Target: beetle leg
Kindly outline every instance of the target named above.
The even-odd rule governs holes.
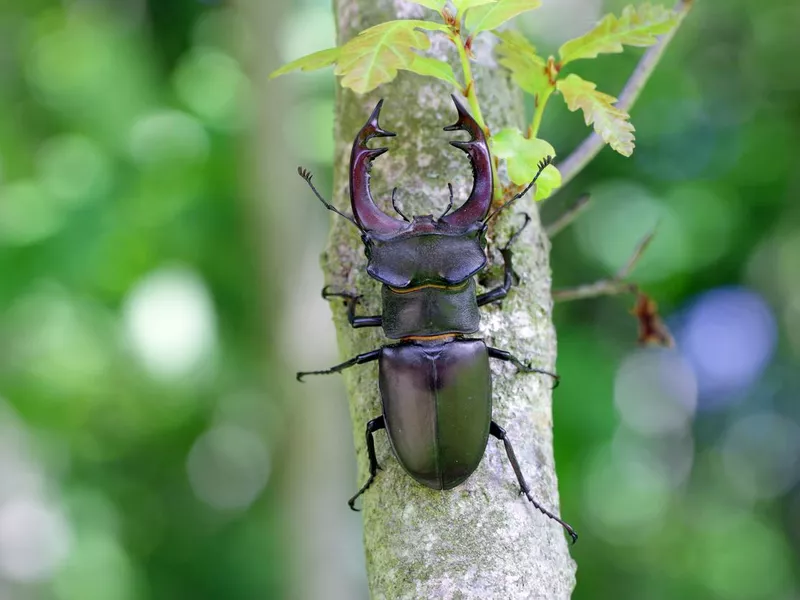
[[[374,432],[385,428],[384,416],[381,416],[371,420],[367,423],[365,435],[369,461],[369,469],[370,475],[368,480],[354,496],[348,500],[348,504],[351,509],[357,512],[360,510],[355,507],[355,502],[357,498],[367,491],[374,481],[377,475],[377,471],[382,469],[379,464],[376,457],[373,434]]]
[[[525,195],[529,189],[533,186],[546,167],[552,163],[553,157],[548,155],[538,163],[538,170],[532,181],[520,192],[504,203],[487,217],[484,219],[484,223],[486,223],[515,201]]]
[[[534,367],[529,364],[524,363],[506,351],[487,346],[487,349],[489,357],[508,362],[510,362],[516,366],[519,372],[528,373],[538,373],[548,375],[554,379],[553,390],[560,384],[560,378],[558,375],[546,370]]]
[[[512,446],[508,438],[506,431],[492,420],[490,427],[490,434],[503,442],[507,455],[516,476],[522,492],[533,505],[541,512],[561,525],[571,537],[573,545],[577,541],[578,535],[570,525],[562,520],[558,517],[544,508],[533,499],[530,488],[524,477]]]
[[[476,297],[478,306],[482,306],[486,304],[498,301],[506,297],[510,289],[514,284],[515,275],[512,262],[513,254],[510,246],[515,242],[524,229],[527,227],[531,220],[529,214],[523,213],[525,221],[521,227],[514,233],[506,244],[500,251],[504,261],[504,280],[502,285]]]
[[[400,209],[397,205],[396,200],[396,193],[398,188],[396,186],[392,191],[391,202],[392,200],[392,205],[394,209],[406,222],[410,222],[410,220]]]
[[[312,182],[312,175],[309,171],[302,167],[298,167],[297,172],[308,184],[316,196],[328,210],[332,211],[348,220],[361,230],[361,228],[352,216],[342,212],[333,205],[324,199]]]
[[[348,308],[348,321],[353,328],[374,327],[378,327],[382,326],[382,318],[380,315],[370,316],[357,316],[355,313],[358,302],[363,296],[348,292],[335,292],[329,291],[328,286],[325,286],[322,291],[322,296],[325,300],[335,297],[345,298],[345,304]]]
[[[349,360],[328,369],[324,370],[308,372],[298,372],[296,376],[297,380],[302,382],[304,377],[308,375],[323,375],[337,373],[350,367],[357,365],[362,364],[376,360],[380,358],[382,352],[382,348],[380,348],[366,353],[360,354]]]
[[[452,183],[448,182],[449,196],[449,202],[447,207],[444,212],[437,220],[441,220],[444,217],[449,213],[453,206],[454,200],[454,195]]]

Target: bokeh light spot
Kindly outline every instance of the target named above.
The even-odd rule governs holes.
[[[7,579],[22,582],[30,582],[48,579],[68,555],[70,534],[68,525],[61,512],[37,499],[22,497],[8,502],[0,506],[0,569]]]
[[[102,37],[86,23],[77,19],[68,24],[39,38],[33,48],[29,65],[29,76],[35,87],[50,99],[57,102],[69,102],[86,89],[94,86],[101,78],[110,58],[102,45]]]
[[[203,280],[195,272],[182,268],[163,268],[150,274],[137,284],[126,300],[124,310],[125,329],[132,349],[142,363],[153,375],[163,378],[173,378],[185,375],[200,367],[213,351],[216,343],[216,316],[209,292]]]
[[[130,146],[131,154],[136,162],[143,165],[156,165],[173,162],[202,162],[209,154],[210,142],[208,135],[201,123],[186,113],[174,110],[163,110],[145,116],[135,123],[130,133]]]
[[[22,246],[42,241],[59,231],[63,225],[64,217],[61,206],[39,183],[32,181],[19,181],[0,188],[0,244],[15,246]]]
[[[691,368],[678,352],[665,349],[647,349],[635,352],[624,360],[616,375],[614,394],[615,404],[626,424],[635,431],[644,435],[662,435],[684,431],[689,425],[695,410],[697,401],[697,383]]]
[[[687,236],[691,259],[686,266],[690,269],[700,269],[717,261],[727,253],[734,239],[735,228],[738,224],[741,216],[738,200],[733,190],[725,190],[724,196],[712,186],[704,183],[694,182],[676,186],[665,199],[665,204],[674,210]]]
[[[41,284],[35,291],[18,299],[8,312],[4,325],[6,333],[15,350],[14,357],[20,371],[26,374],[39,384],[58,391],[52,398],[68,397],[71,393],[85,399],[87,390],[96,387],[99,379],[107,373],[112,360],[111,347],[112,329],[111,320],[96,305],[78,300],[61,288],[51,284]]]
[[[37,163],[40,179],[45,189],[55,197],[69,205],[78,206],[100,197],[108,191],[112,177],[112,168],[108,156],[91,140],[84,136],[75,134],[53,137],[42,145],[37,156]]]
[[[250,82],[242,71],[237,61],[229,55],[219,50],[199,47],[192,50],[183,58],[174,75],[174,84],[177,94],[181,101],[210,125],[226,129],[240,128],[249,122],[250,112],[249,106]]]
[[[723,288],[701,295],[688,310],[682,326],[677,333],[678,345],[694,369],[697,377],[701,398],[701,406],[710,406],[743,390],[759,377],[771,358],[775,347],[777,334],[775,319],[769,307],[758,294],[743,288]]]
[[[635,280],[639,282],[657,281],[685,269],[690,259],[685,231],[673,210],[642,187],[621,181],[602,183],[591,190],[593,206],[591,219],[579,219],[575,224],[579,245],[587,257],[604,266],[609,273],[615,273],[625,264],[638,244],[645,235],[657,227],[657,234],[635,269]]]
[[[335,24],[331,10],[327,7],[311,7],[293,12],[286,21],[278,41],[278,50],[285,64],[299,57],[321,50],[335,46],[336,42]]]
[[[791,555],[781,534],[757,519],[754,515],[740,512],[734,513],[718,505],[702,522],[702,528],[692,545],[686,548],[689,567],[695,571],[697,579],[708,587],[715,598],[723,598],[733,600],[772,600],[778,598],[791,598],[791,567],[789,562]]]
[[[669,475],[660,463],[643,454],[638,455],[615,453],[608,448],[597,453],[590,463],[584,489],[584,507],[588,514],[586,519],[606,541],[616,544],[648,544],[649,536],[662,527],[672,492]]]
[[[96,527],[77,533],[69,559],[55,579],[54,586],[56,597],[60,600],[86,600],[90,599],[117,600],[132,600],[147,597],[141,594],[141,583],[130,558],[111,532]]]
[[[747,500],[758,500],[774,498],[790,489],[800,478],[800,426],[793,421],[775,413],[764,413],[746,417],[737,421],[727,430],[722,445],[722,457],[726,475],[733,486]]]
[[[263,441],[253,433],[243,428],[231,425],[222,425],[205,433],[197,439],[190,452],[187,461],[187,471],[192,488],[199,499],[216,509],[225,510],[245,509],[256,499],[266,484],[270,473],[270,458],[269,453]]]

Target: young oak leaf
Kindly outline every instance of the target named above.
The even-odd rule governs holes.
[[[562,65],[580,59],[595,58],[601,53],[618,53],[623,51],[623,45],[644,47],[653,45],[658,40],[655,36],[667,33],[679,23],[679,16],[675,12],[660,5],[643,4],[637,8],[630,6],[626,7],[619,18],[611,14],[605,16],[594,29],[584,35],[563,44],[559,50]]]
[[[509,20],[523,13],[541,7],[541,0],[499,0],[490,4],[478,6],[468,11],[465,22],[466,26],[472,35],[476,35],[480,32],[495,29]]]
[[[555,149],[547,142],[537,138],[525,138],[517,128],[504,128],[490,138],[490,145],[491,151],[497,158],[506,160],[509,179],[516,185],[524,186],[530,183],[537,174],[539,163],[547,156],[555,156]],[[535,194],[535,199],[539,201],[549,197],[553,190],[561,186],[561,175],[557,168],[551,164],[543,170],[536,183]]]
[[[616,98],[596,90],[596,84],[585,80],[573,73],[557,82],[557,88],[563,96],[569,110],[574,111],[581,109],[584,114],[586,125],[592,125],[597,134],[616,151],[625,156],[630,156],[634,148],[634,127],[630,122],[628,113],[614,106]]]
[[[519,32],[512,29],[495,33],[502,42],[495,48],[499,58],[498,62],[511,72],[513,81],[524,91],[534,96],[546,90],[551,85],[547,74],[545,60],[536,54],[536,48]]]
[[[448,63],[440,60],[415,54],[409,65],[403,68],[407,70],[423,76],[431,76],[447,82],[460,89],[461,85],[456,78],[452,68]]]
[[[430,46],[430,41],[422,29],[446,31],[446,26],[432,22],[417,20],[397,20],[384,23],[365,30],[341,47],[341,54],[336,63],[335,74],[342,76],[341,85],[352,89],[358,93],[366,93],[385,83],[392,81],[397,75],[397,71],[401,69],[411,70],[415,63],[427,74],[431,74],[432,69],[416,60],[418,56],[413,50],[427,50]]]
[[[336,62],[340,55],[341,49],[337,47],[319,51],[297,59],[287,64],[272,72],[268,77],[271,79],[298,69],[305,71],[309,71],[323,68]]]

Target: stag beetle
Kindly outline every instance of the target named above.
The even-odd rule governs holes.
[[[514,283],[511,246],[530,220],[529,216],[501,251],[504,261],[504,284],[485,293],[477,294],[475,277],[488,263],[485,255],[487,222],[529,190],[552,157],[540,162],[538,174],[528,186],[489,215],[494,186],[491,159],[483,131],[459,100],[453,96],[459,120],[445,131],[463,130],[470,134],[471,140],[449,142],[469,155],[475,183],[467,201],[454,212],[451,185],[449,206],[438,219],[429,214],[408,219],[392,202],[402,221],[385,213],[374,203],[369,184],[371,162],[389,149],[367,147],[371,138],[395,136],[378,125],[382,99],[356,138],[351,152],[350,191],[353,216],[341,212],[318,193],[307,170],[297,169],[320,201],[330,210],[351,221],[360,231],[368,261],[367,273],[382,284],[382,315],[356,316],[359,295],[323,289],[323,298],[344,298],[351,327],[382,327],[386,337],[400,341],[362,354],[326,370],[298,373],[296,377],[336,373],[356,365],[378,360],[382,415],[366,423],[366,441],[370,473],[368,481],[347,503],[355,511],[355,500],[372,486],[379,468],[372,434],[386,428],[393,452],[406,472],[420,484],[438,490],[448,490],[464,482],[480,464],[490,435],[502,441],[522,492],[537,509],[563,526],[575,542],[578,537],[572,527],[534,501],[505,430],[492,419],[492,387],[489,358],[512,362],[520,372],[548,374],[558,382],[557,375],[526,364],[505,351],[487,346],[482,340],[464,336],[479,331],[480,306],[503,299]]]

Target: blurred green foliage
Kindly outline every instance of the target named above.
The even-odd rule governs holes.
[[[273,486],[256,499],[219,496],[218,488],[240,485],[235,468],[246,461],[235,452],[256,453],[262,462],[256,479],[267,477],[275,423],[267,411],[275,402],[263,391],[263,305],[247,283],[257,277],[256,250],[242,231],[245,221],[238,164],[240,139],[250,124],[249,82],[231,51],[229,22],[241,21],[233,10],[191,2],[107,3],[40,1],[4,4],[0,10],[0,280],[0,388],[5,430],[16,430],[20,442],[6,446],[0,458],[0,473],[9,483],[1,502],[45,509],[40,539],[34,535],[38,521],[31,521],[31,540],[14,542],[0,531],[0,579],[11,594],[81,599],[281,597],[284,559],[280,513]],[[197,446],[204,432],[222,425],[258,436],[254,447]],[[28,473],[44,479],[39,485],[12,485]],[[222,505],[218,511],[201,502],[204,486],[210,487],[205,501]],[[15,453],[24,453],[26,461],[11,460]],[[202,472],[192,474],[192,456]]]
[[[0,2],[0,595],[19,599],[289,598],[289,562],[295,546],[288,533],[285,488],[303,473],[289,473],[283,393],[274,381],[282,361],[276,349],[284,315],[271,297],[290,284],[263,278],[241,171],[243,142],[255,127],[254,106],[265,105],[235,51],[244,18],[235,8],[196,2],[66,2]],[[593,207],[553,243],[552,265],[556,288],[607,277],[623,263],[635,244],[657,221],[658,235],[632,277],[658,300],[683,354],[667,354],[672,376],[628,398],[628,379],[654,366],[633,348],[637,334],[623,297],[556,306],[561,385],[555,399],[555,439],[563,513],[582,534],[574,553],[579,566],[576,598],[791,599],[800,594],[800,434],[800,371],[800,215],[794,205],[800,134],[799,6],[777,0],[723,3],[697,2],[633,112],[638,147],[630,160],[605,151],[542,211],[549,222],[583,191],[593,193]],[[333,76],[317,73],[301,84],[284,122],[312,144],[281,141],[299,162],[316,164],[319,180],[331,179]],[[570,0],[567,10],[555,2],[519,23],[545,55],[623,3]],[[332,16],[326,1],[293,2],[278,40],[284,62],[332,44]],[[582,121],[555,103],[546,114],[541,135],[564,157],[586,134]],[[582,64],[586,76],[610,92],[620,88],[638,58],[635,52]],[[660,398],[691,400],[683,412],[661,413]],[[300,565],[310,579],[320,565]]]

